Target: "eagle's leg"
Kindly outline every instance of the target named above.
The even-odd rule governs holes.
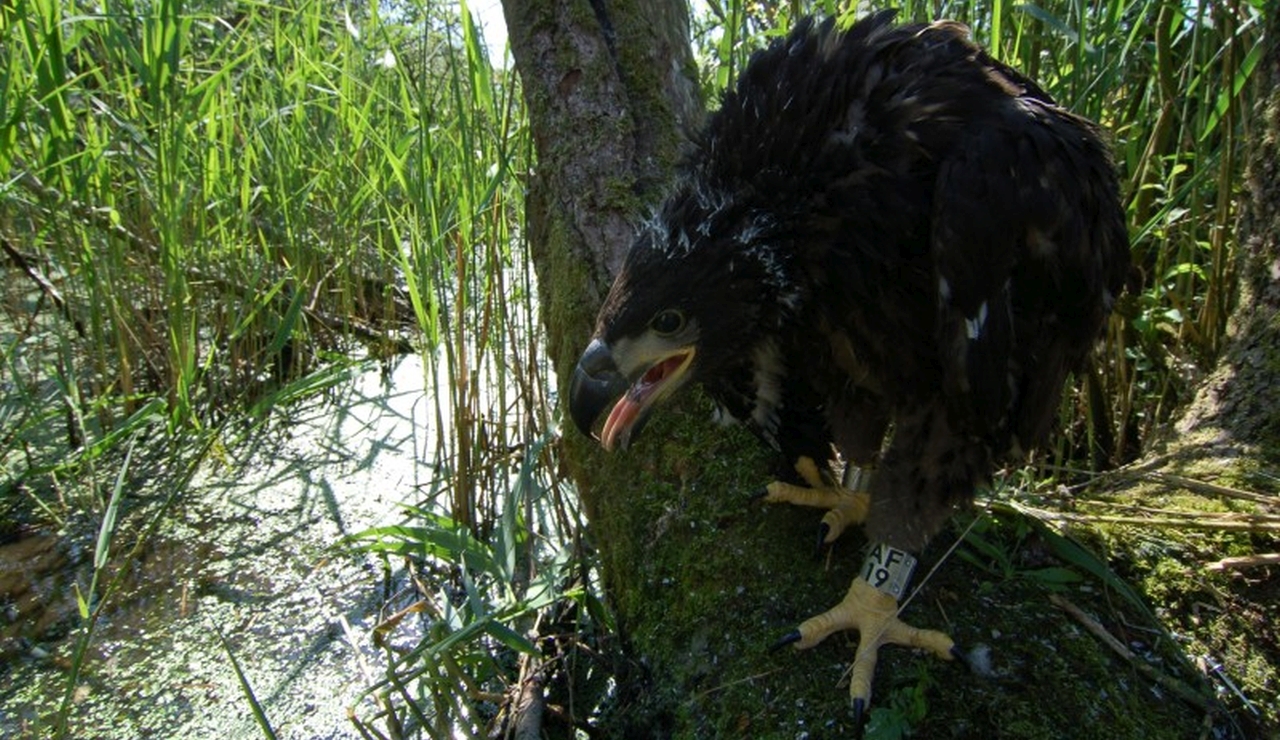
[[[941,658],[951,660],[956,654],[955,642],[942,632],[911,627],[898,619],[899,601],[905,590],[915,559],[903,551],[883,545],[872,547],[861,574],[855,579],[843,600],[831,610],[806,620],[797,629],[780,640],[777,645],[793,644],[798,650],[812,647],[834,632],[855,628],[860,634],[858,647],[850,675],[850,699],[859,717],[869,702],[879,648],[888,643],[927,650]]]
[[[796,485],[776,480],[767,486],[763,500],[770,503],[788,503],[827,510],[822,519],[819,539],[821,543],[833,543],[849,525],[865,522],[869,511],[870,499],[868,488],[871,476],[871,469],[851,466],[846,477],[849,485],[843,486],[837,483],[828,472],[821,471],[813,458],[803,456],[796,461],[795,468],[807,486]]]

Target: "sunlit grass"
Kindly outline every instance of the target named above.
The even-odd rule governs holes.
[[[120,502],[118,474],[128,469],[123,442],[157,434],[203,449],[215,449],[276,408],[344,381],[356,357],[391,362],[398,353],[421,352],[435,406],[436,448],[423,463],[440,472],[427,494],[406,489],[404,499],[422,501],[421,514],[453,523],[481,545],[504,536],[502,551],[541,559],[546,537],[530,542],[528,532],[569,531],[576,517],[548,463],[546,387],[531,270],[517,234],[531,149],[520,96],[509,75],[490,70],[481,39],[455,6],[429,3],[357,12],[314,0],[280,3],[107,2],[90,14],[59,0],[17,0],[1,11],[0,133],[0,234],[8,261],[3,339],[5,396],[0,407],[4,508],[59,524],[83,512],[109,523]],[[449,638],[462,625],[447,619],[431,632],[453,659],[486,646],[505,622]],[[78,656],[91,639],[95,616],[113,589],[96,581],[88,585]],[[394,661],[445,697],[451,688],[411,656]],[[495,590],[515,605],[523,594],[477,576],[476,600]],[[473,578],[461,560],[440,572],[442,585]],[[426,726],[456,722],[465,714],[443,709]],[[53,724],[66,733],[69,703]],[[148,444],[155,455],[170,445]]]
[[[97,15],[74,14],[58,0],[20,0],[4,15],[3,42],[14,51],[1,74],[7,94],[0,152],[10,176],[0,190],[4,242],[30,275],[11,279],[6,359],[17,415],[5,456],[14,453],[24,427],[49,415],[40,383],[53,378],[62,390],[51,400],[77,421],[60,447],[64,453],[90,448],[154,398],[162,401],[170,433],[196,430],[324,367],[328,350],[386,356],[412,348],[471,371],[467,382],[445,388],[457,410],[470,410],[487,356],[505,350],[521,303],[508,300],[513,292],[530,296],[529,276],[510,248],[520,208],[518,174],[526,168],[529,149],[516,90],[489,71],[475,33],[432,5],[402,8],[396,21],[336,16],[320,1],[239,6],[235,12],[170,0],[146,5],[106,4]],[[533,336],[532,310],[525,300],[522,336]],[[455,418],[465,440],[473,418]],[[500,375],[492,386],[502,393],[513,385]],[[471,474],[463,445],[462,485]]]

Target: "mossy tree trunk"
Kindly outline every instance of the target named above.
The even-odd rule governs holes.
[[[1113,492],[1117,498],[1154,509],[1169,508],[1235,512],[1242,518],[1280,513],[1280,331],[1280,2],[1267,4],[1264,58],[1255,75],[1257,105],[1252,127],[1240,233],[1240,283],[1222,355],[1181,418],[1166,435],[1149,444],[1145,460],[1137,467],[1146,474],[1128,488]],[[1245,532],[1168,532],[1163,538],[1164,555],[1155,558],[1136,541],[1116,547],[1112,554],[1133,566],[1126,574],[1159,602],[1167,630],[1184,636],[1186,651],[1220,665],[1253,706],[1237,712],[1248,736],[1280,738],[1280,569],[1275,567],[1205,568],[1207,564],[1229,555],[1242,563],[1260,562],[1280,551],[1280,539],[1273,526],[1260,521],[1256,528]],[[1272,498],[1242,501],[1195,485],[1178,484],[1190,480]],[[1228,703],[1240,709],[1245,703],[1229,690]]]
[[[806,614],[843,593],[856,565],[852,556],[831,575],[809,560],[817,519],[807,512],[762,510],[749,496],[766,481],[772,458],[743,430],[722,430],[710,424],[710,404],[696,393],[688,393],[655,415],[639,442],[625,453],[607,454],[565,422],[562,455],[590,517],[590,540],[599,551],[609,596],[633,670],[618,677],[618,697],[608,736],[713,736],[746,730],[764,695],[784,697],[794,680],[767,655],[768,643]],[[504,12],[537,147],[537,165],[528,185],[526,226],[540,283],[540,305],[563,398],[574,363],[592,334],[595,313],[632,239],[634,224],[662,195],[682,148],[704,113],[690,46],[688,7],[684,0],[504,0]],[[833,663],[817,690],[839,701],[838,681],[841,662]],[[805,577],[795,577],[797,557]]]
[[[1247,183],[1249,197],[1244,208],[1241,238],[1243,265],[1239,299],[1230,321],[1228,345],[1218,364],[1177,427],[1180,435],[1170,451],[1177,455],[1210,456],[1228,459],[1261,456],[1273,470],[1280,457],[1280,144],[1280,20],[1277,4],[1273,2],[1264,42],[1268,45],[1257,82],[1267,95],[1259,104]]]
[[[684,394],[684,400],[657,413],[636,446],[624,453],[606,454],[565,422],[562,455],[586,508],[628,661],[620,670],[604,733],[608,737],[843,737],[853,730],[841,680],[853,652],[852,639],[834,638],[807,654],[769,653],[773,638],[841,598],[858,565],[863,539],[850,532],[822,559],[811,557],[818,515],[797,509],[755,506],[748,495],[767,480],[773,460],[744,431],[709,424],[710,405],[696,394]],[[541,309],[563,399],[574,364],[592,332],[595,313],[630,243],[635,223],[660,196],[687,134],[703,116],[689,42],[685,0],[503,0],[511,45],[527,102],[539,161],[528,185],[527,230],[539,278]],[[1047,737],[1066,731],[1080,737],[1178,737],[1202,715],[1161,698],[1054,609],[1027,579],[993,579],[952,559],[916,598],[908,618],[917,626],[949,629],[960,643],[993,642],[997,681],[975,681],[959,665],[934,663],[901,650],[882,653],[877,703],[893,692],[930,704],[927,720],[912,719],[919,736]],[[1273,99],[1267,118],[1270,135],[1254,165],[1249,271],[1232,347],[1201,402],[1184,421],[1188,451],[1242,449],[1249,460],[1275,456],[1280,435],[1280,326],[1277,322],[1276,109]],[[940,542],[924,555],[931,562],[950,543]]]

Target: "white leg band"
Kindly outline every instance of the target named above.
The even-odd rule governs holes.
[[[917,561],[915,557],[903,550],[897,549],[884,544],[876,544],[870,548],[861,570],[861,577],[878,590],[900,601],[910,583]]]
[[[844,470],[842,482],[843,487],[850,491],[857,493],[864,493],[869,491],[871,479],[875,470],[870,467],[864,467],[848,463]]]

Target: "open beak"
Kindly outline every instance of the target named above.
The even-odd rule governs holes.
[[[612,450],[615,446],[626,449],[632,439],[638,436],[654,406],[683,384],[684,376],[693,359],[694,351],[692,347],[683,348],[663,356],[643,367],[633,382],[629,382],[619,369],[609,345],[597,338],[590,343],[574,370],[569,393],[569,409],[574,422],[583,433],[590,436],[596,421],[607,405],[616,401],[598,437],[605,450]]]

